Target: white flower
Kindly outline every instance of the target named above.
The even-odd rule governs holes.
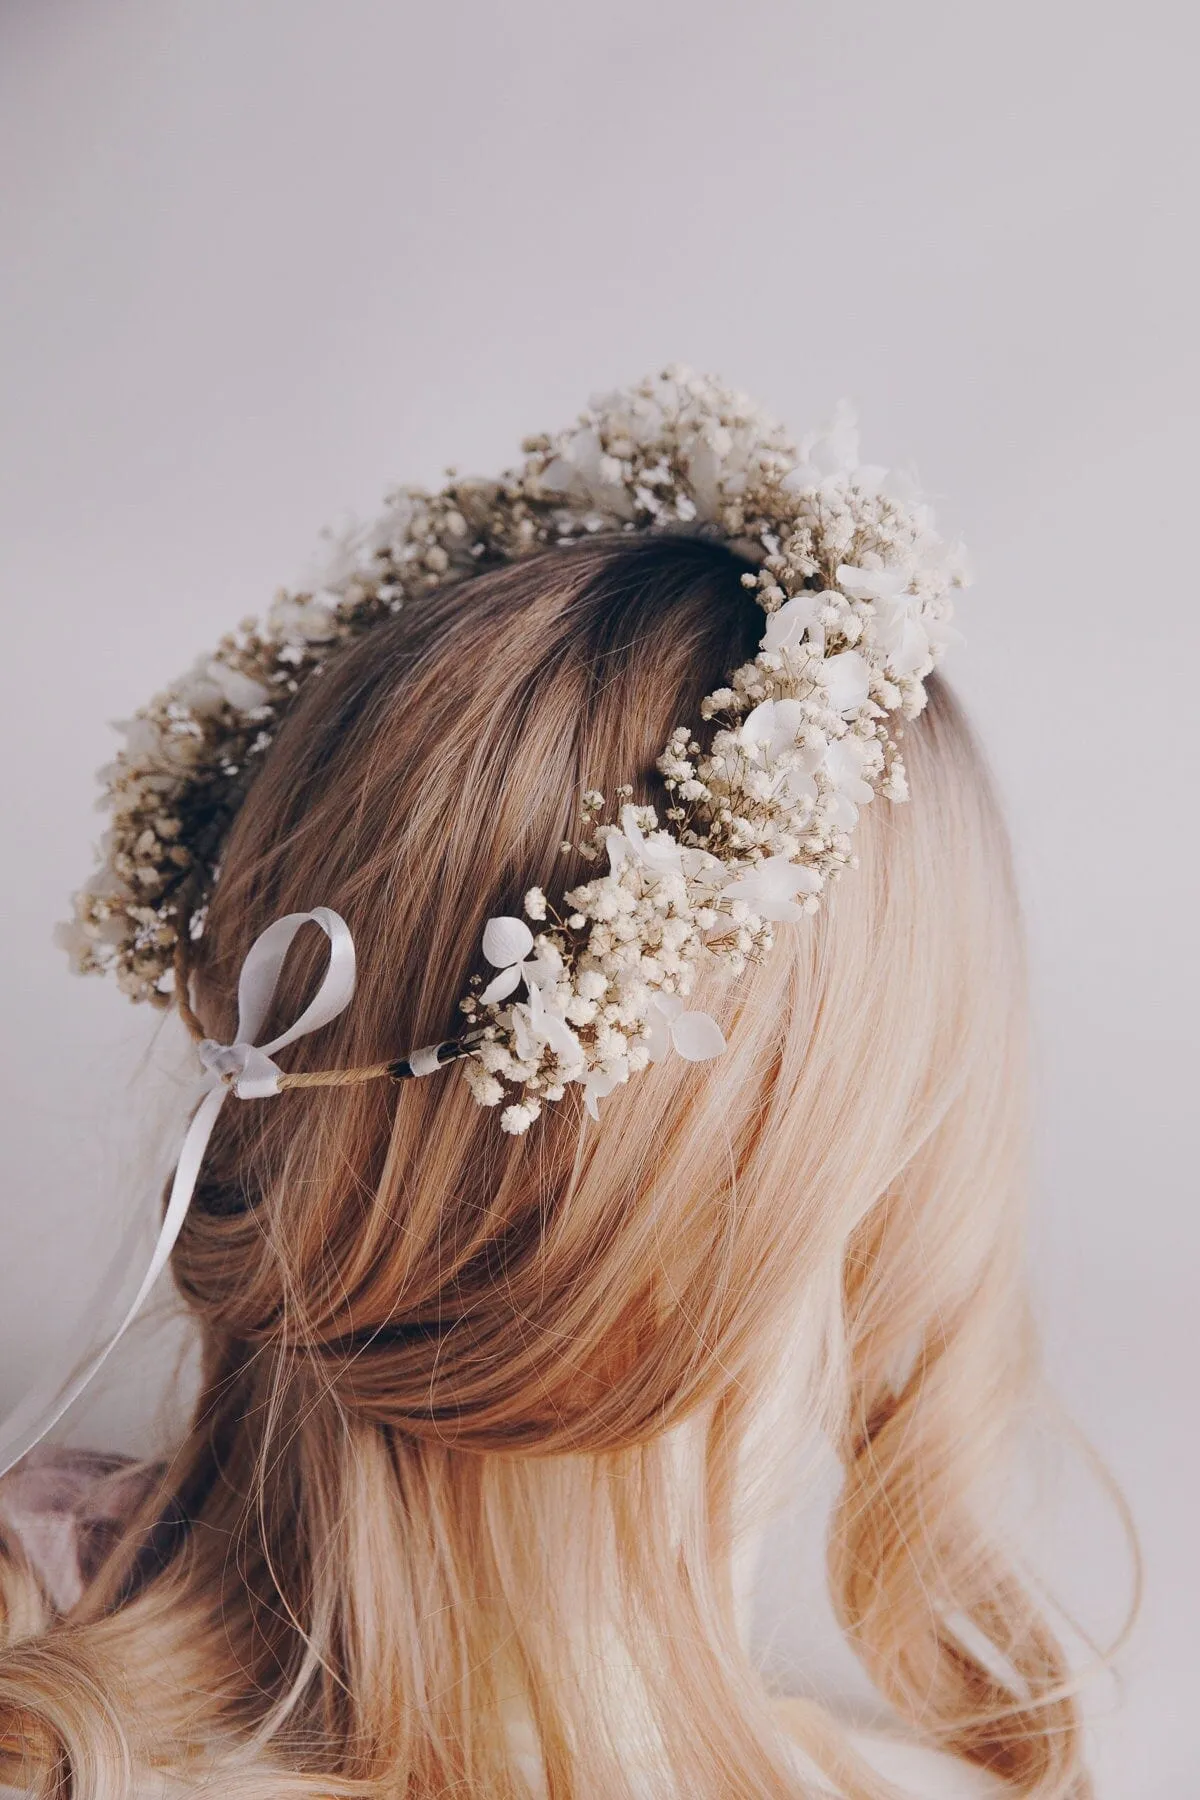
[[[741,725],[742,742],[749,747],[762,749],[768,762],[774,761],[783,753],[795,747],[797,735],[806,723],[807,715],[802,703],[795,699],[767,699],[752,709]]]
[[[505,1092],[502,1084],[494,1075],[487,1072],[482,1063],[473,1058],[466,1058],[464,1064],[464,1074],[474,1098],[479,1104],[489,1107],[499,1104],[503,1100]]]
[[[584,1103],[589,1114],[595,1121],[599,1119],[598,1099],[606,1097],[618,1086],[627,1081],[630,1072],[628,1060],[625,1056],[616,1056],[604,1064],[589,1071],[584,1084]]]
[[[285,643],[317,643],[329,641],[336,636],[336,596],[324,594],[313,595],[303,594],[292,596],[285,593],[276,597],[268,612],[268,628],[272,635]]]
[[[645,1033],[649,1058],[656,1062],[663,1060],[671,1047],[687,1061],[702,1061],[711,1059],[723,1053],[728,1046],[718,1022],[705,1012],[685,1010],[683,1000],[676,995],[655,994]]]
[[[537,982],[527,980],[528,1002],[515,1004],[512,1010],[513,1027],[518,1054],[523,1062],[538,1063],[543,1047],[549,1047],[562,1062],[575,1067],[584,1061],[584,1053],[580,1041],[563,1015],[552,1002],[548,1001]]]
[[[819,874],[811,868],[777,855],[765,859],[722,889],[721,899],[745,901],[760,917],[774,921],[794,921],[803,917],[803,909],[793,898],[797,893],[814,894],[820,891],[822,884]]]
[[[866,703],[869,694],[870,670],[863,656],[858,651],[845,651],[823,660],[816,668],[826,691],[827,702],[832,710],[844,716],[857,711]]]
[[[270,698],[270,690],[217,657],[196,665],[191,674],[185,681],[181,697],[188,708],[199,718],[211,715],[224,703],[238,713],[251,713],[264,705]]]
[[[541,484],[549,491],[567,494],[575,493],[621,519],[633,519],[634,513],[631,494],[625,484],[620,462],[605,453],[599,434],[593,426],[575,430],[561,445],[558,457],[547,466],[541,477]]]
[[[74,966],[82,968],[91,952],[94,940],[95,926],[90,927],[76,918],[58,923],[53,929],[53,941],[55,946],[68,954]]]
[[[895,680],[922,670],[930,659],[961,637],[951,624],[930,610],[921,595],[909,592],[912,576],[903,568],[865,569],[843,564],[837,571],[841,588],[853,598],[872,600],[875,618],[875,641],[884,653],[888,675]],[[936,552],[938,562],[942,561],[942,546]]]
[[[909,796],[905,769],[900,758],[895,757],[884,779],[879,786],[885,797],[895,802],[905,802]]]
[[[851,830],[858,820],[858,807],[871,801],[874,791],[864,777],[864,769],[870,750],[861,738],[848,732],[844,737],[831,741],[824,752],[824,765],[832,783],[836,798],[835,823],[843,830]]]
[[[677,841],[660,831],[649,837],[643,834],[638,818],[638,809],[630,803],[621,808],[621,830],[609,829],[605,840],[612,874],[616,874],[628,862],[632,862],[651,875],[682,874],[681,849]]]
[[[523,1135],[540,1115],[540,1103],[532,1098],[506,1107],[501,1114],[500,1120],[501,1128],[507,1133],[513,1135]]]
[[[696,846],[684,846],[681,851],[681,862],[682,874],[690,882],[701,887],[717,885],[723,876],[724,866],[719,857]]]
[[[819,488],[833,481],[846,477],[857,470],[859,437],[856,414],[846,400],[837,404],[832,421],[828,425],[802,439],[799,446],[798,460],[785,479],[785,487],[789,492],[801,493]]]
[[[491,964],[501,971],[478,996],[484,1005],[500,1002],[514,992],[523,977],[530,989],[547,978],[548,973],[540,957],[533,958],[534,938],[525,921],[511,916],[498,916],[489,920],[485,927],[482,946],[484,955]]]
[[[899,599],[877,606],[876,638],[886,656],[887,674],[897,681],[925,670],[934,650],[940,651],[960,636],[952,626],[924,612],[918,597],[910,597],[907,601]]]
[[[888,673],[894,678],[916,672],[928,660],[931,636],[922,615],[921,598],[908,592],[911,578],[907,570],[894,568],[868,569],[842,564],[837,571],[840,587],[854,599],[868,599],[874,603],[876,641],[886,656]]]
[[[536,921],[542,921],[546,918],[547,904],[545,893],[538,887],[533,887],[526,892],[524,899],[524,905],[527,916]]]
[[[763,701],[748,714],[741,727],[742,740],[751,751],[762,751],[768,770],[781,758],[786,758],[786,766],[781,777],[770,773],[760,778],[765,784],[767,800],[782,790],[792,802],[815,801],[817,792],[813,774],[820,765],[825,748],[825,735],[809,726],[805,745],[796,742],[796,734],[808,724],[807,710],[800,701],[793,699]]]
[[[839,565],[836,572],[839,588],[854,600],[890,600],[905,594],[910,584],[910,576],[905,569],[893,567],[881,568],[866,568],[843,563]]]
[[[825,639],[824,626],[820,623],[819,614],[826,601],[826,594],[807,590],[787,601],[768,616],[765,633],[762,641],[763,649],[773,653],[798,648],[806,633],[813,648],[819,653],[823,653]]]

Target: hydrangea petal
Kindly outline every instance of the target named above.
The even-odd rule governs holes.
[[[720,1056],[728,1046],[719,1025],[709,1014],[699,1011],[685,1011],[672,1022],[671,1037],[676,1052],[688,1061],[704,1061]]]
[[[857,804],[866,804],[873,798],[873,790],[863,777],[865,749],[860,740],[851,736],[829,742],[824,758],[826,768],[841,793]]]
[[[652,1008],[645,1025],[645,1040],[650,1060],[655,1063],[663,1061],[669,1053],[671,1040],[670,1025],[660,1006]]]
[[[774,735],[775,700],[769,699],[759,703],[745,717],[741,726],[742,740],[749,745],[769,744]]]
[[[840,564],[836,571],[839,588],[852,598],[858,600],[890,599],[903,594],[909,586],[908,571],[891,568],[867,569],[847,564]]]
[[[896,646],[888,655],[888,669],[893,676],[900,677],[914,673],[924,665],[929,656],[929,637],[921,621],[909,615],[903,619],[898,632]]]
[[[520,981],[522,972],[519,963],[514,963],[500,972],[482,991],[479,996],[480,1002],[485,1005],[497,1003],[506,998],[515,991]]]
[[[857,711],[865,704],[869,694],[870,671],[863,656],[852,649],[827,658],[819,665],[819,671],[831,709],[844,715]]]
[[[512,963],[518,963],[531,954],[534,944],[532,932],[523,920],[510,916],[498,916],[488,920],[484,930],[482,944],[484,957],[496,968],[505,968]]]
[[[777,651],[798,646],[807,630],[814,624],[818,607],[818,595],[806,592],[788,601],[768,616],[763,645],[769,651]]]

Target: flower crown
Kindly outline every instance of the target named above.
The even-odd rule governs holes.
[[[317,591],[278,595],[262,627],[249,620],[124,727],[126,743],[102,778],[111,819],[98,872],[78,895],[63,940],[80,972],[111,969],[131,998],[178,1006],[198,1034],[187,998],[183,951],[199,935],[229,826],[288,708],[331,653],[437,588],[521,557],[597,533],[682,532],[725,540],[754,567],[741,578],[767,614],[760,651],[702,703],[700,722],[677,727],[657,763],[669,798],[664,815],[632,803],[632,787],[583,794],[580,840],[562,848],[598,865],[595,875],[552,901],[537,887],[525,894],[525,916],[490,919],[481,948],[493,978],[476,977],[462,1002],[462,1036],[367,1070],[279,1078],[257,1092],[337,1078],[422,1074],[458,1058],[477,1101],[501,1107],[501,1127],[520,1134],[574,1083],[593,1117],[600,1098],[670,1050],[699,1061],[725,1049],[718,1023],[686,1002],[706,964],[735,975],[768,952],[776,925],[814,911],[824,888],[852,862],[850,834],[864,803],[907,797],[898,733],[925,705],[925,681],[951,637],[949,591],[966,580],[960,551],[945,544],[906,480],[857,462],[857,433],[848,410],[797,447],[743,396],[678,366],[661,375],[597,400],[566,432],[527,440],[523,465],[495,481],[452,478],[440,493],[398,489],[376,525],[345,543]]]

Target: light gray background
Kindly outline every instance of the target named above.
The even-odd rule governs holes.
[[[305,565],[319,527],[346,509],[369,512],[389,478],[436,480],[447,461],[486,472],[506,464],[524,431],[567,422],[589,393],[677,358],[727,374],[803,431],[846,393],[860,403],[870,460],[913,460],[980,570],[954,672],[989,743],[1010,810],[1027,904],[1037,1011],[1039,1139],[1034,1259],[1050,1369],[1059,1394],[1123,1483],[1144,1537],[1150,1577],[1142,1625],[1122,1660],[1128,1697],[1097,1689],[1097,1755],[1108,1800],[1178,1800],[1195,1791],[1196,1612],[1195,769],[1197,379],[1195,33],[1190,9],[1160,5],[642,1],[411,5],[353,0],[44,0],[0,7],[3,671],[4,1224],[0,1273],[0,1401],[10,1400],[87,1300],[116,1224],[137,1198],[134,1145],[164,1080],[139,1074],[155,1027],[104,985],[72,982],[48,939],[97,835],[91,772],[111,753],[108,728]],[[1052,1475],[1054,1577],[1102,1632],[1121,1612],[1119,1538],[1078,1476]],[[71,1429],[92,1440],[147,1443],[170,1332],[143,1343]],[[768,1628],[803,1662],[811,1605],[777,1544],[779,1603]]]

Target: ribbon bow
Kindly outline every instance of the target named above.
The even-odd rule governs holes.
[[[311,912],[289,914],[272,923],[256,940],[244,962],[238,984],[238,1023],[234,1042],[224,1046],[206,1038],[198,1045],[201,1064],[243,1099],[271,1097],[279,1092],[280,1069],[271,1058],[276,1052],[339,1016],[353,996],[355,984],[355,954],[353,940],[345,921],[330,908],[320,907]],[[330,940],[329,962],[319,990],[297,1021],[265,1046],[254,1043],[270,1010],[284,961],[297,933],[309,922],[319,925]]]
[[[139,1288],[116,1330],[76,1373],[48,1394],[40,1388],[27,1395],[0,1431],[0,1477],[49,1432],[97,1374],[140,1311],[168,1261],[186,1217],[213,1128],[230,1091],[245,1100],[277,1095],[281,1073],[273,1054],[336,1018],[352,1000],[355,984],[355,949],[348,925],[333,909],[319,907],[310,912],[291,913],[275,921],[256,939],[243,964],[238,983],[238,1021],[235,1039],[229,1046],[204,1039],[198,1053],[210,1080],[185,1133],[157,1241]],[[329,940],[329,961],[317,994],[289,1028],[261,1047],[254,1042],[270,1012],[284,960],[298,932],[309,923],[318,925]]]

